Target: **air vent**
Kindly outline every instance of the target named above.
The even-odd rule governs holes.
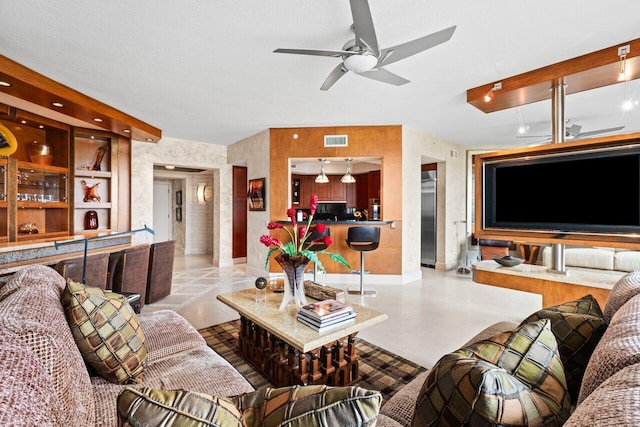
[[[346,147],[348,144],[348,136],[346,135],[325,135],[324,138],[324,147]]]

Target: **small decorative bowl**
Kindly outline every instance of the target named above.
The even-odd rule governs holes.
[[[524,259],[518,258],[513,257],[509,255],[502,257],[494,257],[493,259],[501,265],[503,266],[510,267],[516,266],[524,262]]]

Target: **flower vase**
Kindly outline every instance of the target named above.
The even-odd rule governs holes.
[[[291,257],[286,254],[280,254],[274,258],[282,268],[287,278],[287,282],[284,287],[284,296],[281,304],[279,310],[284,311],[289,303],[294,304],[297,309],[307,304],[304,287],[304,271],[310,260],[306,257],[302,255]]]

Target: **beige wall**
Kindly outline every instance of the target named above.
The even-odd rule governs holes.
[[[466,255],[459,252],[464,245],[466,210],[465,206],[466,164],[465,151],[461,146],[429,135],[419,131],[403,127],[403,202],[402,206],[403,232],[403,253],[408,255],[403,258],[403,274],[408,274],[420,269],[421,221],[420,166],[424,163],[437,163],[437,229],[436,270],[448,270],[456,268],[461,257]]]
[[[271,184],[269,161],[270,154],[269,141],[269,131],[266,130],[228,146],[227,156],[228,164],[247,167],[247,179],[266,178],[266,194],[269,194],[269,188]],[[264,234],[268,234],[267,226],[270,216],[271,197],[266,197],[266,211],[247,211],[247,266],[265,272],[264,264],[267,250],[263,244],[259,242],[259,237]]]
[[[170,138],[164,138],[156,144],[137,141],[132,141],[132,163],[131,168],[132,196],[132,205],[131,220],[133,229],[140,228],[146,224],[153,229],[153,164],[171,164],[177,166],[208,169],[212,170],[212,189],[213,203],[212,216],[207,219],[211,226],[207,225],[205,233],[211,233],[213,238],[206,240],[212,241],[212,264],[222,267],[232,266],[231,250],[232,234],[231,198],[232,181],[231,166],[227,164],[227,146]],[[189,201],[189,192],[195,194],[195,187],[199,181],[187,182],[183,199]],[[191,206],[194,210],[200,207]],[[201,229],[198,233],[203,234]]]

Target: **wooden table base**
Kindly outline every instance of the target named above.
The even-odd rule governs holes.
[[[292,385],[323,384],[334,386],[344,386],[352,384],[359,379],[359,371],[358,358],[355,347],[355,338],[357,332],[336,341],[305,353],[300,352],[277,337],[245,317],[241,315],[241,327],[238,338],[238,351],[242,356],[273,383],[277,387]]]

